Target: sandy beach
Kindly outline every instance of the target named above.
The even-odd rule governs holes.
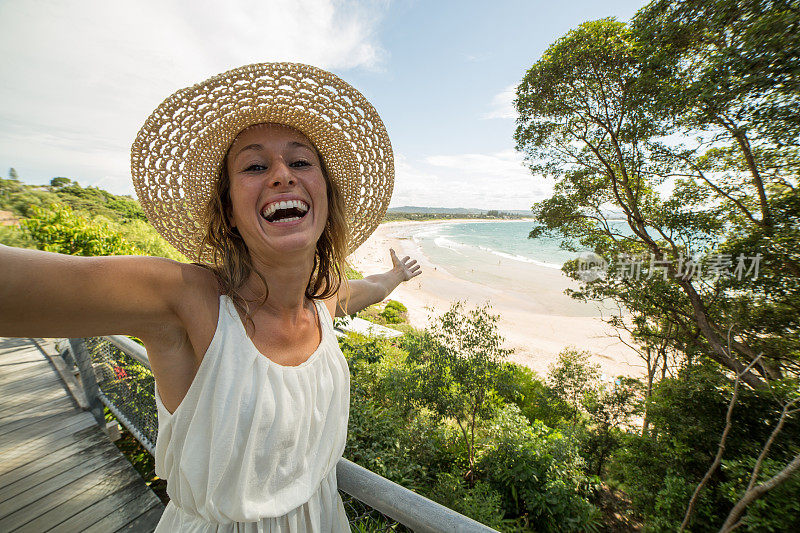
[[[425,327],[430,317],[436,317],[448,309],[453,300],[466,300],[468,308],[490,302],[492,313],[500,316],[499,329],[506,340],[504,347],[514,349],[511,359],[534,370],[543,376],[562,349],[570,346],[592,353],[592,361],[599,364],[606,380],[618,375],[639,376],[644,374],[644,366],[637,353],[618,339],[617,335],[632,345],[626,331],[617,332],[600,318],[619,313],[615,306],[602,307],[594,303],[584,303],[573,299],[563,293],[566,288],[578,289],[579,284],[556,269],[499,257],[496,264],[486,265],[481,271],[449,272],[441,265],[434,263],[410,237],[413,233],[427,226],[449,222],[437,220],[420,222],[403,221],[382,223],[365,243],[347,259],[364,276],[384,272],[392,267],[389,248],[393,248],[399,257],[410,256],[421,264],[422,274],[396,288],[388,298],[399,300],[408,307],[409,322],[416,327]],[[505,288],[498,288],[499,275],[504,281]],[[510,279],[513,287],[507,287]]]

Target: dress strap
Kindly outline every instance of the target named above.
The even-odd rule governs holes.
[[[332,320],[328,311],[327,307],[322,300],[315,299],[314,301],[317,312],[317,316],[322,327],[328,329],[332,334],[333,330],[333,325]]]

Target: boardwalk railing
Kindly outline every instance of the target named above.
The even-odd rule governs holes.
[[[158,429],[154,381],[146,351],[141,345],[124,336],[108,336],[82,339],[69,339],[69,353],[62,353],[66,358],[72,357],[80,372],[83,388],[92,413],[104,427],[103,406],[107,407],[116,418],[150,453],[154,453]],[[342,457],[337,466],[337,482],[352,528],[357,531],[481,532],[490,532],[495,530],[415,493]]]

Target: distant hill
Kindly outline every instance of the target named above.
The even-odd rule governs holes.
[[[405,206],[393,207],[388,209],[388,213],[429,214],[467,215],[485,215],[490,211],[481,209],[469,208],[457,208],[435,207]],[[503,209],[491,211],[499,211],[503,213],[516,216],[531,217],[532,215],[531,210],[510,210]]]

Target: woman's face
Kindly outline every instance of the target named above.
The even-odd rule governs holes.
[[[328,203],[325,180],[319,155],[308,138],[297,130],[278,124],[258,124],[245,129],[237,136],[228,153],[227,162],[232,210],[229,214],[232,225],[237,228],[252,254],[266,259],[289,253],[313,253],[328,219]]]

